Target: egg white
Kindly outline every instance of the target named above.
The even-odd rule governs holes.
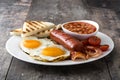
[[[35,37],[25,37],[27,38],[23,38],[20,44],[21,49],[25,52],[29,54],[33,59],[44,61],[52,61],[59,60],[57,61],[62,60],[63,60],[70,56],[70,51],[66,49],[61,45],[59,45],[52,42],[54,41],[49,40],[51,39],[45,38],[39,39]],[[54,47],[52,46],[59,48],[65,52],[64,54],[56,57],[48,56],[42,54],[42,50],[45,48],[50,47]],[[24,46],[23,43],[25,40],[36,40],[40,42],[41,44],[39,47],[31,49]]]
[[[46,56],[42,54],[42,50],[45,48],[47,47],[42,47],[44,48],[40,51],[39,57],[43,60],[49,61],[53,61],[57,59],[64,58],[64,59],[70,56],[70,51],[69,51],[62,46],[60,45],[55,44],[53,45],[49,45],[48,47],[55,47],[59,48],[64,51],[64,54],[59,56],[54,57],[50,56]]]
[[[30,55],[39,55],[40,51],[42,48],[42,47],[46,47],[50,45],[53,45],[54,44],[51,40],[46,38],[40,39],[39,39],[35,37],[25,37],[27,38],[23,38],[20,44],[20,46],[22,50]],[[39,47],[31,49],[24,46],[23,43],[25,40],[36,40],[40,42],[41,44]]]

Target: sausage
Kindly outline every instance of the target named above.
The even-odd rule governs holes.
[[[51,30],[50,37],[51,39],[64,46],[66,49],[74,51],[82,51],[83,47],[83,45],[80,41],[73,37],[67,34],[60,30],[53,30],[52,32]]]

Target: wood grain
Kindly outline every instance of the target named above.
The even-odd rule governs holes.
[[[9,69],[12,58],[13,57],[9,54],[8,53],[5,48],[5,45],[7,40],[10,36],[9,34],[10,30],[20,27],[21,27],[24,21],[28,11],[29,7],[30,6],[24,6],[16,3],[20,3],[22,2],[18,2],[14,0],[13,2],[4,2],[4,0],[2,1],[0,1],[0,80],[5,80],[5,79],[7,75],[7,73]],[[30,3],[25,3],[28,4]]]
[[[92,63],[82,65],[70,66],[63,66],[59,67],[58,65],[58,67],[48,66],[43,66],[31,64],[24,62],[18,60],[14,58],[13,61],[14,62],[10,65],[13,67],[11,67],[7,77],[7,80],[27,80],[25,79],[32,80],[40,80],[38,79],[43,80],[74,80],[72,79],[77,80],[100,80],[98,79],[103,80],[110,80],[105,64],[103,60],[101,61],[96,61]],[[98,65],[99,63],[99,67]]]
[[[118,0],[32,0],[26,0],[26,2],[25,2],[21,0],[0,0],[0,39],[0,51],[1,49],[0,58],[0,80],[120,80],[120,50],[119,52],[120,44],[119,46],[120,40],[120,9],[119,4],[120,6],[120,1]],[[100,31],[106,34],[112,38],[115,44],[115,47],[113,51],[106,57],[102,59],[89,63],[81,65],[69,66],[45,66],[32,64],[18,60],[18,59],[14,58],[13,59],[11,55],[9,55],[5,48],[5,44],[6,42],[9,38],[10,37],[9,32],[13,29],[22,27],[23,23],[25,19],[28,20],[38,20],[54,22],[56,24],[62,23],[68,21],[86,19],[88,19],[96,21],[100,26]],[[32,6],[31,4],[32,1]]]
[[[56,67],[48,66],[36,65],[20,61],[20,60],[14,58],[12,62],[11,66],[6,79],[9,80],[111,80],[111,78],[109,72],[108,67],[106,63],[104,57],[103,59],[86,64],[73,66],[68,66]],[[100,16],[105,14],[102,9],[96,8],[92,6],[89,5],[88,1],[76,0],[38,0],[34,0],[31,5],[30,10],[27,16],[26,20],[40,20],[54,22],[55,24],[62,23],[67,21],[85,19],[89,19],[97,21],[101,26],[104,21],[101,21],[101,17]],[[101,29],[101,30],[102,31],[104,29]],[[104,26],[106,27],[108,26]]]
[[[93,6],[92,8],[96,8],[97,9],[93,10],[94,12],[93,17],[94,15],[94,19],[95,19],[99,22],[100,26],[101,30],[100,28],[100,31],[110,36],[113,40],[115,44],[114,50],[112,51],[110,55],[108,55],[105,59],[107,66],[108,64],[109,73],[110,71],[110,76],[112,80],[119,80],[120,78],[120,51],[119,53],[120,44],[119,46],[120,40],[120,12],[119,14],[120,9],[118,5],[120,5],[120,1],[118,0],[107,0],[109,4],[108,7],[106,3],[102,3],[102,2],[98,4],[105,4],[106,6],[106,8],[100,8],[103,10],[101,11],[99,7],[101,6],[97,7]],[[92,4],[93,5],[92,1],[91,3],[87,3],[90,5]],[[98,15],[99,14],[101,15]]]

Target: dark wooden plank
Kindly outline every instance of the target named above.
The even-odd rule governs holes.
[[[112,14],[110,14],[111,16],[109,24],[111,24],[108,26],[113,26],[109,29],[111,29],[112,33],[109,34],[111,35],[113,40],[114,40],[115,46],[115,47],[111,55],[107,57],[109,58],[105,59],[108,61],[106,61],[108,64],[111,76],[113,80],[119,80],[120,78],[120,52],[119,51],[120,47],[119,42],[120,44],[120,7],[119,9],[120,1],[119,0],[118,0],[111,1],[111,5],[110,3],[111,7],[110,10],[115,11],[110,13]],[[108,15],[107,17],[109,17]]]
[[[109,56],[108,57],[106,60],[106,61],[108,64],[111,76],[112,80],[119,80],[120,78],[120,52],[119,51],[120,45],[117,45],[120,43],[120,39],[112,37],[114,38],[115,46],[115,47],[112,53],[114,53]]]
[[[104,59],[99,60],[91,63],[81,65],[71,66],[64,66],[60,67],[46,66],[36,65],[20,61],[20,60],[14,58],[11,65],[10,69],[8,73],[7,80],[44,80],[111,80],[111,79],[108,72],[107,66],[105,63]],[[34,0],[31,7],[28,15],[26,19],[27,20],[39,20],[48,21],[56,23],[56,24],[65,22],[67,21],[85,19],[93,19],[93,15],[93,11],[88,7],[86,7],[86,2],[82,3],[84,2],[81,0]],[[103,15],[100,13],[96,13],[98,16]],[[102,11],[101,8],[100,11]],[[94,20],[98,20],[96,19],[94,19]],[[100,24],[102,24],[101,22]]]
[[[18,27],[22,26],[23,23],[27,14],[29,7],[28,5],[24,5],[24,6],[19,4],[13,3],[0,3],[0,80],[5,80],[7,73],[7,72],[9,68],[10,63],[12,58],[13,57],[9,54],[8,53],[5,48],[5,44],[7,40],[10,36],[9,34],[10,30],[14,29],[15,28],[20,28]],[[26,4],[28,4],[27,2]]]
[[[17,0],[0,0],[0,3],[10,3],[8,4],[12,3],[10,4],[17,2]]]
[[[97,14],[94,14],[94,18],[100,23],[101,23],[103,24],[99,27],[102,28],[99,30],[106,34],[110,36],[113,40],[115,44],[114,50],[113,50],[109,56],[107,56],[105,60],[108,66],[110,74],[112,80],[120,80],[120,50],[119,52],[120,44],[119,46],[120,40],[120,12],[119,14],[120,10],[119,5],[120,5],[120,1],[118,0],[109,0],[109,5],[104,8],[103,9],[101,5],[101,7],[99,6],[100,7],[96,6],[91,7],[94,8],[102,8],[103,11],[102,12],[99,10],[94,10],[94,13],[100,14],[104,14],[103,15],[99,15],[95,16]],[[91,3],[88,4],[92,5],[91,4],[93,5],[92,1]],[[104,3],[100,3],[98,4],[102,4]],[[106,4],[105,2],[104,4]]]
[[[60,66],[62,67],[44,66],[36,65],[20,61],[19,60],[14,58],[12,63],[11,66],[10,70],[7,77],[7,80],[100,80],[98,79],[103,80],[110,80],[109,75],[108,77],[108,72],[107,72],[105,64],[103,60],[101,61],[97,61],[87,64],[72,66]]]
[[[56,23],[56,24],[61,23],[68,21],[77,20],[89,18],[87,17],[88,15],[88,11],[87,13],[86,9],[84,9],[85,7],[81,0],[80,1],[78,0],[74,1],[70,0],[64,1],[66,0],[59,0],[61,1],[57,0],[50,0],[52,1],[44,0],[45,1],[41,0],[35,0],[37,1],[33,1],[32,6],[30,10],[32,10],[28,13],[30,14],[28,15],[26,20],[39,20],[50,21]]]
[[[110,28],[110,32],[108,31],[109,32],[105,32],[110,36],[111,36],[115,44],[114,51],[113,49],[111,56],[110,54],[106,60],[106,63],[108,63],[109,68],[111,76],[113,80],[119,80],[120,78],[120,51],[119,53],[120,44],[119,46],[120,40],[120,21],[115,13],[111,13],[112,17],[109,23],[109,26],[113,26],[111,27]]]
[[[31,0],[0,0],[0,3],[8,3],[9,4],[18,3],[22,2],[23,3],[31,3]]]

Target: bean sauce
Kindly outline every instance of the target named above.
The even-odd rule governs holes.
[[[81,34],[90,34],[96,31],[96,27],[88,23],[82,22],[70,22],[72,23],[68,23],[64,25],[64,29],[65,28],[70,31],[73,32],[75,32]]]

